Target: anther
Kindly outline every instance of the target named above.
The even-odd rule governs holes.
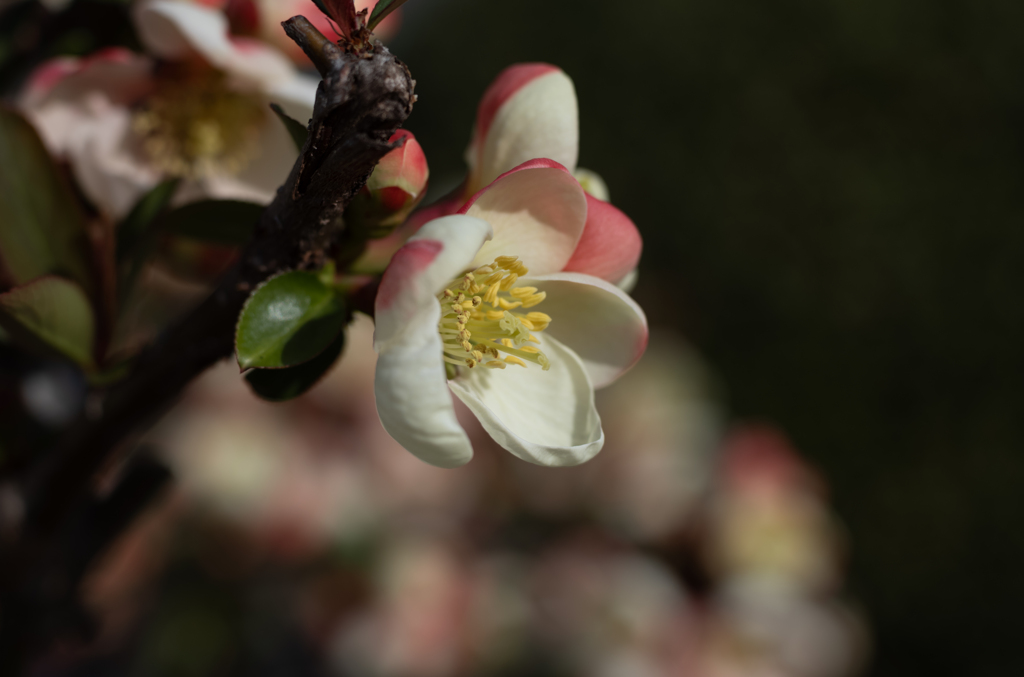
[[[529,308],[534,307],[546,299],[546,292],[540,292],[523,300],[523,308]]]
[[[517,365],[525,368],[527,366],[525,362],[519,358],[514,356],[507,356],[503,359],[505,363]]]

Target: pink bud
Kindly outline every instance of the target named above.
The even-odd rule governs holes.
[[[402,144],[382,158],[367,181],[366,185],[354,199],[346,214],[346,219],[359,221],[370,229],[374,237],[382,236],[405,220],[425,194],[429,173],[427,162],[421,146],[408,130],[399,130],[391,137],[390,142]]]

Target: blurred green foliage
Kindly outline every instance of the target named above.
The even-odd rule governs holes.
[[[773,419],[791,433],[802,450],[824,470],[851,535],[852,590],[866,605],[877,637],[876,675],[1006,675],[1021,671],[1016,623],[1024,598],[1018,576],[1024,561],[1019,488],[1024,481],[1024,308],[1019,299],[1024,286],[1024,4],[1013,0],[720,0],[656,0],[638,5],[604,0],[522,3],[423,0],[407,4],[403,29],[391,46],[415,73],[420,100],[409,124],[427,152],[436,189],[459,179],[478,97],[494,75],[511,62],[547,61],[565,68],[577,85],[581,111],[581,164],[604,175],[614,202],[638,223],[646,242],[638,295],[653,323],[680,327],[696,342],[729,386],[733,410],[743,417]]]

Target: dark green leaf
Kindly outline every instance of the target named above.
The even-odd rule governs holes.
[[[264,208],[259,204],[230,200],[207,200],[186,205],[170,212],[160,220],[161,231],[167,234],[219,245],[240,246],[248,242]]]
[[[155,220],[165,211],[180,183],[180,179],[170,179],[160,183],[143,196],[118,226],[117,233],[117,258],[119,262],[123,262],[127,256],[131,255],[140,241],[151,230]]]
[[[308,129],[303,124],[287,115],[278,104],[271,104],[271,108],[285,126],[292,138],[298,150],[301,152],[308,136]]]
[[[79,285],[67,279],[47,275],[0,295],[0,324],[14,339],[28,348],[40,350],[47,353],[57,352],[85,367],[92,367],[95,331],[95,320],[93,310],[87,297]]]
[[[250,297],[242,311],[236,333],[236,354],[240,367],[276,368],[292,366],[311,360],[327,348],[342,330],[346,315],[342,299],[333,289],[322,282],[314,272],[293,271],[276,276],[259,286]]]
[[[279,402],[294,398],[304,393],[317,383],[333,365],[341,353],[344,345],[345,335],[342,331],[329,346],[316,357],[308,362],[294,367],[279,369],[254,369],[246,374],[246,379],[253,390],[262,399]]]
[[[375,6],[371,14],[367,25],[368,29],[372,31],[381,21],[407,1],[408,0],[379,0]]]
[[[18,114],[0,106],[0,268],[14,285],[24,284],[44,274],[60,273],[75,280],[88,290],[92,286],[87,259],[88,248],[84,218],[75,196],[57,171],[50,157],[32,126]]]

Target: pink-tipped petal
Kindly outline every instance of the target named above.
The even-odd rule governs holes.
[[[427,463],[444,468],[458,467],[471,460],[473,453],[470,441],[456,418],[451,394],[446,385],[446,374],[442,357],[443,346],[437,327],[441,314],[440,305],[436,302],[408,322],[401,341],[394,342],[380,351],[376,366],[374,391],[378,414],[385,430],[403,447]],[[429,251],[423,247],[428,241],[420,241],[413,256],[424,256],[417,265],[429,258]]]
[[[547,294],[539,309],[554,319],[544,333],[554,337],[574,351],[583,362],[595,387],[599,388],[610,384],[639,360],[647,346],[649,331],[645,314],[633,299],[612,284],[592,276],[569,272],[538,276],[530,276],[520,281],[521,285],[534,286]]]
[[[464,202],[459,196],[448,196],[431,205],[414,212],[407,220],[387,236],[369,241],[365,252],[353,266],[352,271],[358,273],[368,273],[372,274],[384,269],[396,251],[425,224],[435,219],[455,214]]]
[[[622,212],[613,206],[587,194],[588,211],[585,230],[564,271],[589,274],[619,285],[638,265],[642,249],[642,238],[634,223]]]
[[[375,349],[382,353],[390,346],[401,342],[407,327],[419,316],[440,307],[436,297],[450,281],[469,268],[470,263],[482,244],[491,236],[491,228],[485,221],[461,215],[453,215],[434,220],[427,224],[405,245],[395,253],[381,280],[375,304],[376,330],[374,340]]]
[[[577,162],[579,137],[577,100],[572,80],[563,72],[550,64],[517,64],[502,72],[485,93],[478,109],[475,131],[466,157],[471,169],[467,191],[474,192],[521,163],[537,157],[550,158],[573,171]]]
[[[536,159],[525,163],[506,173],[475,195],[459,211],[486,221],[494,228],[494,238],[482,247],[474,263],[482,266],[501,254],[518,256],[534,275],[560,271],[570,259],[583,233],[586,220],[586,199],[584,191],[564,167],[552,160]]]
[[[130,105],[152,90],[152,60],[121,48],[107,48],[83,58],[61,57],[42,64],[31,76],[19,102],[20,107],[30,110],[57,100],[74,100],[91,93],[101,93],[109,101],[123,105]]]
[[[514,365],[502,370],[479,368],[471,370],[448,382],[449,387],[480,421],[484,428],[499,445],[523,460],[545,466],[573,466],[587,461],[599,452],[604,442],[604,435],[594,401],[594,392],[583,364],[573,351],[551,336],[542,334],[539,338],[541,348],[551,361],[551,368],[546,372],[534,367],[523,368]]]

